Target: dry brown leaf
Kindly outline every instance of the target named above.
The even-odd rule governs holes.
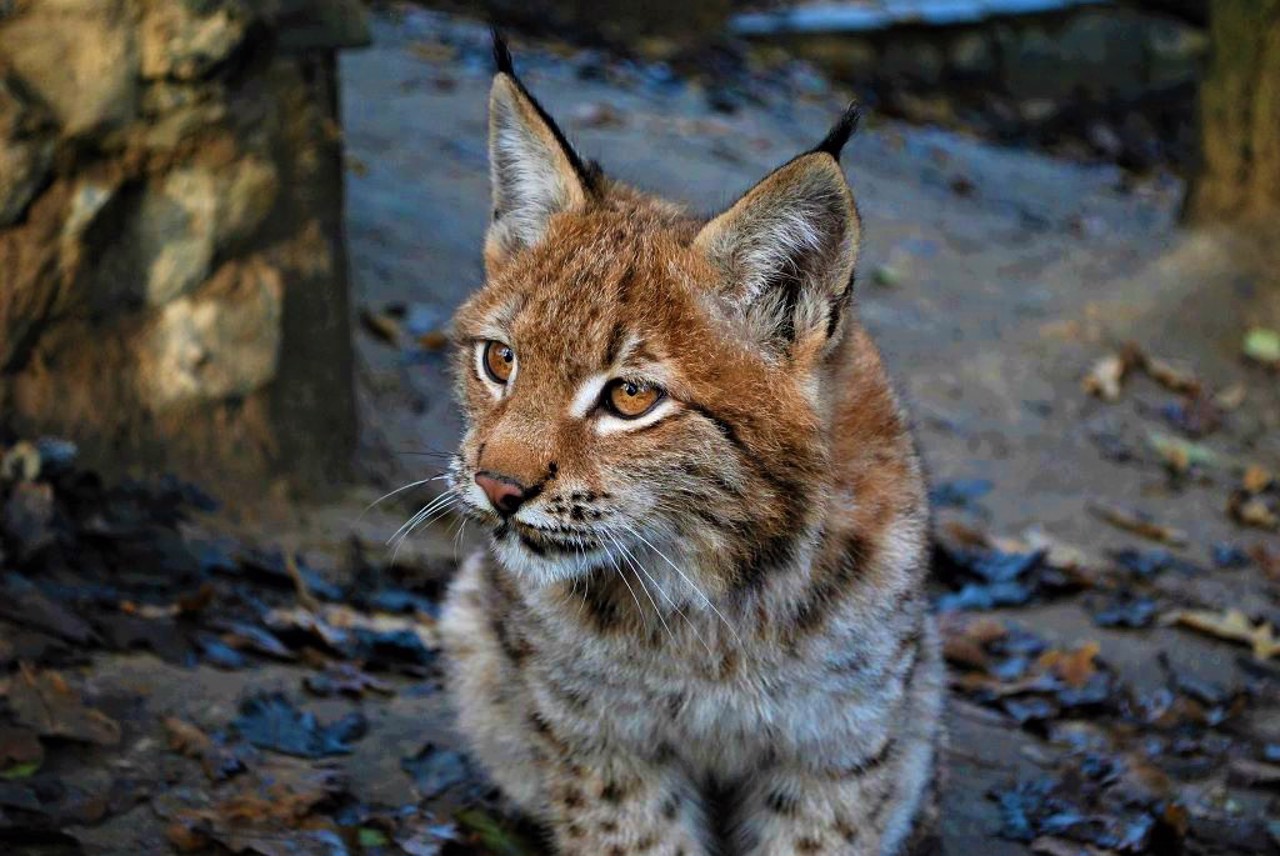
[[[1127,362],[1121,354],[1109,354],[1096,362],[1082,380],[1082,387],[1085,392],[1107,402],[1117,401],[1120,397],[1122,383],[1129,370]]]
[[[1208,610],[1182,610],[1169,613],[1162,617],[1163,623],[1180,625],[1204,634],[1227,640],[1250,645],[1256,658],[1265,660],[1280,654],[1280,641],[1276,640],[1271,624],[1264,621],[1255,625],[1247,615],[1238,609],[1230,609],[1221,613]]]
[[[1242,485],[1245,491],[1252,494],[1258,494],[1268,489],[1274,480],[1273,474],[1267,469],[1259,465],[1254,464],[1247,467],[1242,478]]]
[[[1103,503],[1092,503],[1089,508],[1096,516],[1112,525],[1146,538],[1175,546],[1183,546],[1187,544],[1187,536],[1177,529],[1158,523],[1149,515],[1140,511]]]
[[[1097,643],[1092,641],[1073,651],[1052,650],[1044,653],[1039,659],[1038,663],[1042,671],[1051,671],[1073,688],[1082,688],[1097,671],[1095,661],[1100,649]]]
[[[1196,395],[1201,391],[1202,385],[1201,381],[1190,371],[1158,358],[1147,357],[1143,364],[1147,374],[1160,384],[1171,391],[1191,395]]]
[[[122,737],[119,723],[100,711],[86,706],[80,696],[59,673],[51,671],[38,672],[33,668],[24,664],[8,685],[7,700],[17,722],[33,729],[42,736],[60,737],[107,746],[117,745]]]
[[[1280,786],[1280,765],[1243,758],[1234,758],[1229,761],[1228,770],[1229,778],[1236,783],[1248,787],[1275,787]]]
[[[380,341],[395,347],[399,347],[402,333],[401,325],[397,319],[384,312],[376,312],[366,307],[362,307],[359,313],[359,320],[364,330]]]
[[[1280,530],[1280,513],[1267,498],[1261,495],[1252,495],[1238,490],[1229,497],[1227,510],[1230,517],[1241,525],[1266,530]]]
[[[989,616],[970,617],[957,613],[949,613],[942,616],[941,626],[944,642],[944,655],[948,661],[955,665],[985,672],[990,664],[985,648],[989,643],[1007,636],[1008,630],[1002,621]]]
[[[449,338],[444,332],[437,330],[432,330],[420,335],[417,340],[417,344],[421,349],[429,351],[440,351],[446,348],[449,343]]]
[[[1242,383],[1235,383],[1225,388],[1214,395],[1213,402],[1222,411],[1232,411],[1240,407],[1247,398],[1247,387]]]
[[[212,745],[211,739],[200,729],[194,725],[176,717],[164,717],[163,724],[168,735],[170,748],[183,755],[193,758],[200,758]]]

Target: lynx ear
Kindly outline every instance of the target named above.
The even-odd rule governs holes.
[[[857,119],[852,108],[823,143],[812,151],[789,162],[762,180],[730,209],[705,225],[694,242],[723,274],[722,292],[743,308],[750,327],[760,341],[789,344],[820,335],[826,340],[835,336],[851,295],[861,225],[854,201],[837,158]]]
[[[592,173],[568,143],[557,126],[515,76],[510,54],[501,38],[495,32],[494,47],[498,70],[492,85],[489,106],[489,148],[494,217],[486,241],[486,258],[493,263],[508,258],[520,249],[535,244],[542,236],[551,217],[557,213],[585,206],[591,191]]]

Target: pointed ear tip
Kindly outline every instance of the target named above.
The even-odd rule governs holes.
[[[496,25],[490,29],[491,33],[493,56],[497,74],[505,74],[514,76],[514,61],[506,40]]]
[[[850,102],[840,117],[824,138],[811,152],[816,153],[827,153],[838,162],[843,149],[851,137],[857,132],[862,120],[862,109],[860,103],[855,100]]]

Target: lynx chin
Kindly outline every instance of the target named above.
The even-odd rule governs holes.
[[[468,427],[448,473],[449,498],[490,532],[490,549],[469,559],[452,585],[442,623],[459,726],[487,771],[514,803],[546,827],[558,853],[588,856],[774,856],[799,853],[874,856],[934,852],[944,675],[923,585],[928,559],[928,507],[921,467],[902,408],[857,314],[853,291],[860,218],[838,158],[858,118],[850,108],[820,144],[777,168],[724,212],[708,220],[611,179],[579,155],[515,75],[507,47],[495,37],[497,65],[489,102],[493,218],[484,247],[486,282],[458,311],[454,323],[456,386]]]

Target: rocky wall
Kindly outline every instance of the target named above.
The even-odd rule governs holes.
[[[303,488],[323,487],[345,473],[356,438],[343,218],[343,181],[334,51],[367,39],[360,6],[336,0],[0,0],[0,432],[24,435],[57,434],[75,440],[92,463],[108,473],[169,470],[229,489],[283,477]]]

